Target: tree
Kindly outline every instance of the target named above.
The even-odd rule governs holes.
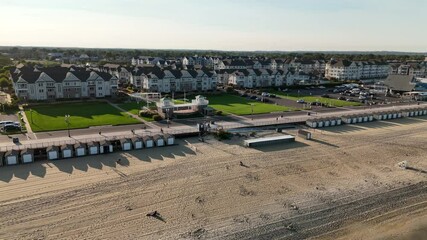
[[[11,85],[10,81],[6,78],[2,78],[4,77],[0,78],[0,86],[2,89],[7,88]]]

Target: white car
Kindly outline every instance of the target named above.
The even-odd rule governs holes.
[[[299,99],[295,102],[300,103],[305,103],[305,100],[303,99]]]

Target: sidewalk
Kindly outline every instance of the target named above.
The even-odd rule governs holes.
[[[106,102],[110,104],[110,105],[123,112],[124,112],[129,115],[138,120],[146,125],[151,127],[152,128],[158,128],[158,126],[156,126],[156,125],[146,121],[139,116],[131,113],[124,109],[120,107],[116,104],[112,103],[111,102],[107,100]]]
[[[19,108],[19,109],[22,117],[24,121],[27,132],[26,135],[28,140],[31,139],[37,139],[37,137],[33,131],[32,130],[26,115],[23,108],[22,107],[21,105]]]
[[[249,118],[239,117],[240,121],[216,121],[216,124],[226,129],[246,127],[264,126],[282,124],[289,124],[301,122],[304,122],[309,119],[324,117],[340,117],[351,114],[363,114],[368,113],[372,114],[377,112],[392,111],[390,110],[397,111],[406,109],[423,108],[427,108],[427,103],[418,105],[388,106],[377,108],[360,109],[351,111],[342,111],[327,113],[320,113],[315,116],[308,116],[305,112],[298,115],[280,118],[256,119],[252,120]],[[156,126],[152,129],[135,129],[134,134],[127,131],[104,133],[102,135],[96,134],[81,135],[69,137],[60,137],[45,139],[31,139],[22,141],[20,145],[17,145],[11,142],[3,143],[0,144],[1,151],[6,151],[12,149],[35,148],[46,147],[53,145],[74,144],[81,141],[82,142],[97,141],[118,139],[125,138],[131,138],[137,136],[141,137],[148,135],[152,136],[158,134],[162,134],[159,127]],[[198,131],[197,126],[182,125],[180,126],[172,126],[169,128],[163,130],[163,134],[167,133],[171,134],[188,133],[197,133]],[[25,120],[27,124],[29,121]]]

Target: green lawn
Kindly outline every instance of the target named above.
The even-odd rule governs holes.
[[[83,103],[69,103],[59,104],[43,105],[31,107],[33,113],[31,113],[29,108],[25,108],[25,113],[29,122],[34,132],[58,130],[63,130],[67,129],[67,125],[65,121],[65,115],[70,115],[70,129],[85,128],[90,126],[109,125],[119,125],[140,123],[140,121],[131,117],[124,112],[121,112],[109,104],[104,102],[85,102]]]
[[[319,102],[324,103],[330,105],[334,107],[357,106],[363,105],[361,103],[357,102],[352,102],[346,101],[330,98],[326,98],[319,96],[314,96],[300,95],[293,93],[288,94],[284,92],[276,91],[271,91],[271,93],[275,94],[279,97],[296,101],[299,99],[304,99],[305,102]]]
[[[130,102],[119,104],[116,105],[118,106],[133,114],[138,115],[140,110],[142,109],[142,107],[146,106],[146,102],[141,101],[139,104],[136,102]],[[152,121],[154,120],[150,117],[140,117],[147,121]],[[154,103],[150,103],[150,106],[155,106],[155,104]]]
[[[180,104],[191,103],[190,99],[189,101],[188,99],[187,102],[182,99],[175,99],[173,100],[174,104]]]
[[[210,95],[206,97],[209,101],[209,106],[210,106],[217,110],[222,111],[225,113],[240,115],[249,115],[252,113],[252,109],[251,104],[253,104],[253,114],[258,114],[274,112],[281,111],[285,111],[296,110],[296,109],[288,107],[277,105],[264,103],[252,100],[247,99],[239,96],[227,94],[223,94],[219,95]]]

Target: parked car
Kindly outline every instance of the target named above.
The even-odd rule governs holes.
[[[239,96],[243,97],[245,97],[249,96],[245,93],[244,93]]]
[[[15,122],[11,121],[0,121],[0,127],[2,127],[8,124],[12,124]]]
[[[346,98],[342,96],[341,96],[337,99],[340,100],[344,100],[345,102]]]
[[[11,124],[3,126],[0,130],[3,132],[18,131],[22,130],[21,129],[21,127],[14,124]]]
[[[322,94],[324,95],[321,95],[321,97],[326,98],[330,98],[330,96],[326,94]]]
[[[269,97],[274,98],[276,98],[276,95],[274,94],[270,94]]]
[[[266,92],[262,92],[261,96],[262,95],[264,97],[268,97],[269,95],[270,94]]]
[[[295,102],[300,103],[305,103],[305,100],[303,99],[299,99]]]
[[[317,87],[320,89],[326,89],[324,88],[326,87],[322,86]]]
[[[253,100],[257,98],[258,97],[254,95],[250,97],[250,99],[254,99]]]

